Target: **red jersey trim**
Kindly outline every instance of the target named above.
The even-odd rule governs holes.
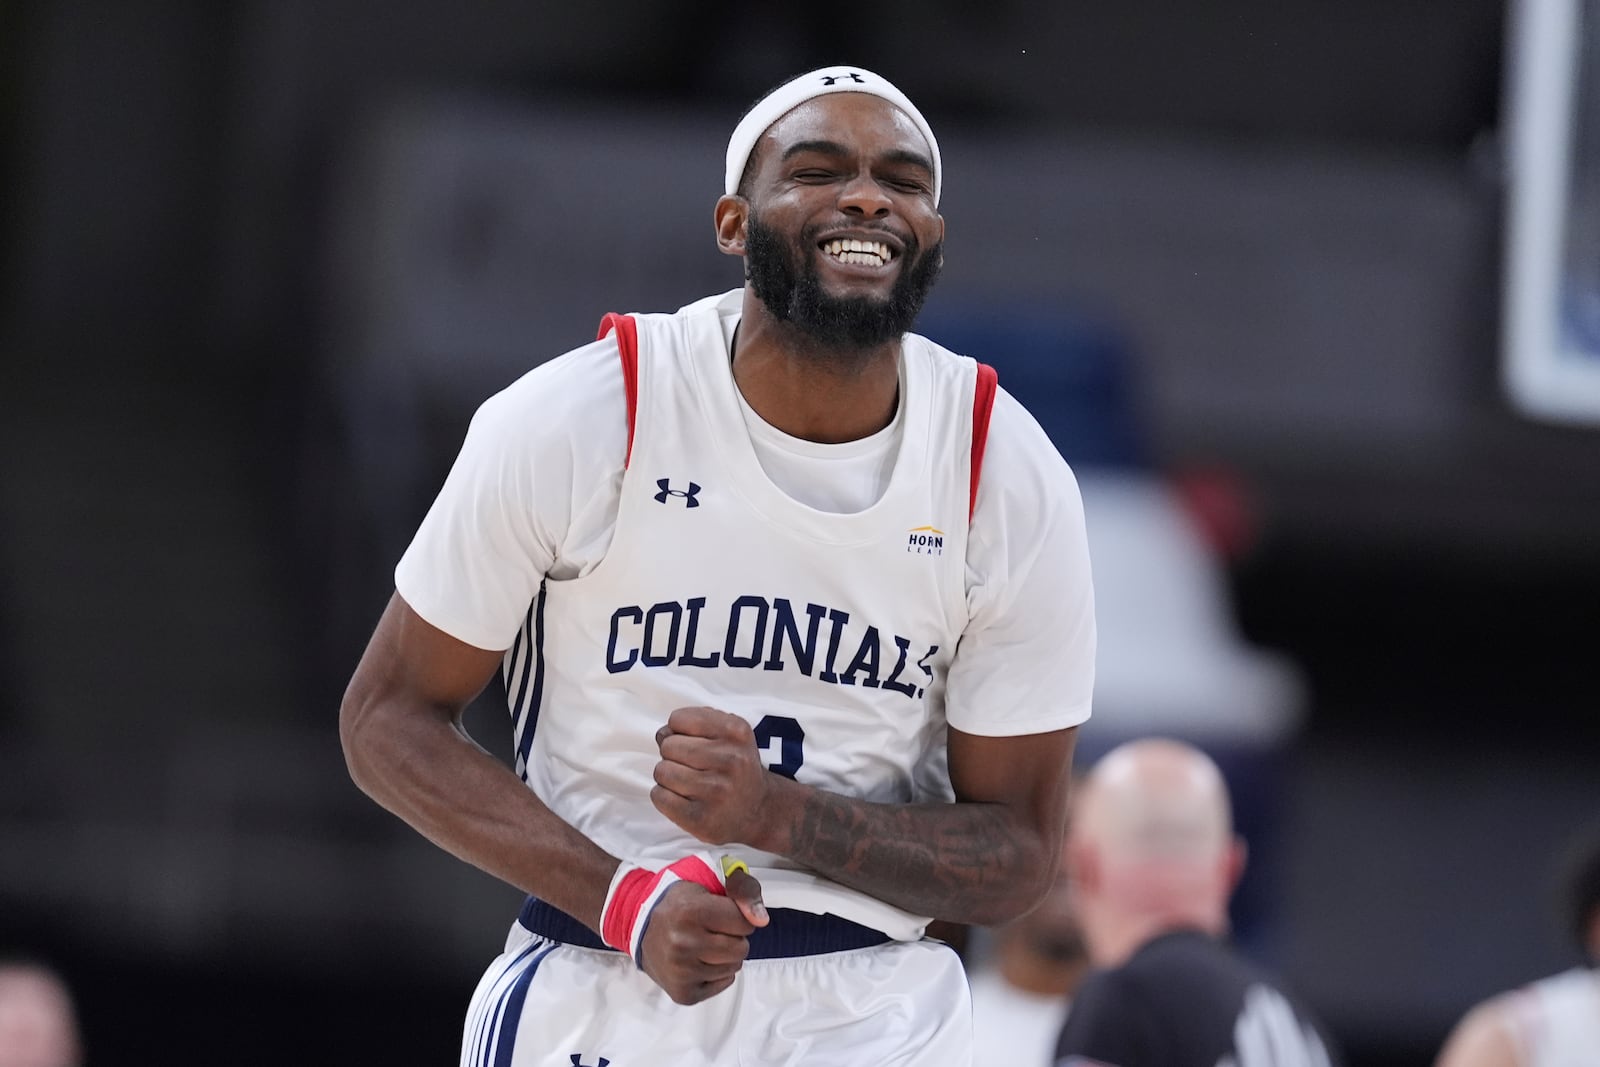
[[[998,385],[997,372],[992,366],[979,362],[973,409],[969,513],[969,522],[975,510],[983,460],[993,405]]]
[[[638,344],[636,323],[631,316],[617,313],[607,313],[601,320],[597,339],[604,339],[613,329],[617,330],[619,351],[624,381],[628,430],[625,468],[630,461],[637,414],[638,394]],[[969,510],[969,521],[974,513],[992,409],[998,383],[996,370],[991,366],[980,362],[978,366],[973,409]]]
[[[626,397],[627,435],[627,451],[625,455],[625,469],[630,462],[636,422],[638,394],[638,344],[636,323],[631,316],[617,313],[606,313],[602,319],[596,340],[604,339],[615,327],[617,333]]]

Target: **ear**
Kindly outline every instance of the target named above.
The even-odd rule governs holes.
[[[719,252],[733,256],[744,256],[746,249],[746,228],[749,212],[749,204],[743,197],[732,194],[719,197],[714,210],[714,221]]]
[[[937,234],[934,243],[940,247],[939,262],[940,270],[944,265],[944,256],[942,248],[946,232],[945,220],[943,216],[936,214],[935,219]]]
[[[1082,893],[1093,894],[1099,891],[1103,876],[1098,855],[1092,847],[1085,843],[1069,839],[1065,849],[1065,870],[1070,884]]]
[[[1230,896],[1236,888],[1242,877],[1247,864],[1248,848],[1244,839],[1236,835],[1232,839],[1223,857],[1225,885]]]

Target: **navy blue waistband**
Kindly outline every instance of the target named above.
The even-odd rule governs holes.
[[[774,908],[769,911],[771,920],[768,926],[759,928],[749,937],[749,959],[793,958],[870,947],[886,943],[892,939],[885,933],[834,915],[821,915],[795,910]],[[589,927],[557,908],[535,897],[528,896],[519,915],[519,922],[532,933],[547,939],[579,947],[612,951]]]

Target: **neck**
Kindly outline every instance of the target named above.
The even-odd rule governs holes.
[[[872,348],[847,350],[821,346],[791,325],[774,318],[763,303],[747,288],[744,293],[742,318],[735,337],[732,366],[734,379],[744,398],[765,422],[794,437],[819,443],[840,443],[865,438],[891,423],[898,403],[900,343],[897,339]]]
[[[1221,937],[1227,930],[1226,916],[1198,910],[1108,917],[1099,922],[1085,925],[1084,934],[1094,965],[1107,968],[1121,966],[1144,945],[1159,936],[1182,930],[1198,931],[1212,937]]]

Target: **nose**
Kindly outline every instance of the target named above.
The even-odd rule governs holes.
[[[886,217],[890,212],[893,203],[883,188],[870,174],[860,173],[845,184],[841,191],[839,203],[840,209],[847,214],[876,218]]]

